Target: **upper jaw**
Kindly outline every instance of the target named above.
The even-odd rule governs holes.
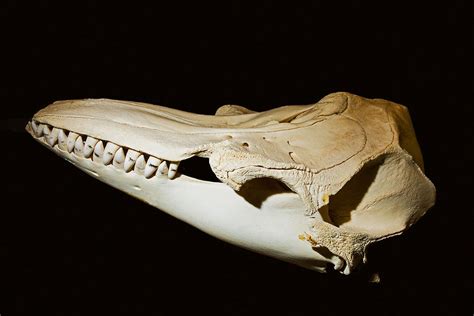
[[[89,160],[96,163],[91,165],[93,169],[98,165],[111,165],[127,173],[132,172],[149,178],[157,176],[172,179],[180,175],[177,170],[180,162],[195,155],[206,156],[212,140],[202,138],[199,144],[189,134],[194,130],[187,121],[193,118],[193,114],[158,106],[154,108],[147,104],[101,99],[58,101],[37,112],[26,126],[26,130],[38,141],[84,170],[82,164],[78,165],[77,161]],[[85,167],[93,175],[95,171]],[[219,138],[213,141],[220,142]]]
[[[32,121],[99,139],[108,141],[120,146],[131,148],[138,151],[170,161],[181,161],[197,154],[201,154],[208,149],[210,143],[219,142],[226,139],[215,134],[199,134],[200,128],[190,124],[194,114],[161,107],[154,108],[146,104],[100,99],[76,100],[56,102],[46,107],[35,114]]]

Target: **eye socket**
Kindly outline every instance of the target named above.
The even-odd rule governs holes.
[[[241,144],[243,145],[241,146],[245,147],[249,147],[249,144],[246,142],[245,142]]]
[[[258,208],[262,207],[263,202],[268,198],[273,195],[292,192],[284,183],[276,179],[264,177],[262,178],[256,178],[245,182],[237,193],[241,196],[248,202]]]

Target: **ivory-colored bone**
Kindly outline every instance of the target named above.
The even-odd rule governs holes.
[[[424,174],[423,161],[407,107],[381,99],[369,99],[343,92],[330,94],[314,104],[282,107],[262,112],[256,112],[240,106],[228,105],[219,108],[216,115],[201,115],[150,104],[103,99],[58,101],[37,112],[26,129],[36,140],[96,178],[200,229],[227,242],[323,273],[329,266],[347,275],[366,260],[366,249],[372,243],[401,233],[413,224],[435,203],[435,187]],[[180,162],[194,156],[207,158],[213,172],[222,183],[210,182],[192,178],[180,172]],[[95,147],[92,156],[87,148],[89,143]],[[52,137],[50,127],[57,134]]]

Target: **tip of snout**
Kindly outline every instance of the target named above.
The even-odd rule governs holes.
[[[25,127],[25,129],[24,127],[25,131],[31,135],[32,135],[32,132],[31,121],[28,121],[28,122]]]

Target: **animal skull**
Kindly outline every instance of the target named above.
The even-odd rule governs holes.
[[[323,273],[330,262],[339,271],[348,274],[365,258],[367,246],[371,243],[401,233],[415,222],[435,203],[435,188],[423,172],[423,161],[407,109],[403,106],[380,99],[367,99],[348,93],[333,93],[313,105],[285,106],[262,112],[255,112],[236,105],[226,105],[219,108],[215,115],[201,115],[149,104],[102,99],[73,100],[56,102],[39,111],[26,126],[27,131],[39,142],[92,176],[154,206],[216,237],[236,245]],[[208,158],[213,172],[222,183],[203,181],[178,172],[179,163],[194,156]]]

